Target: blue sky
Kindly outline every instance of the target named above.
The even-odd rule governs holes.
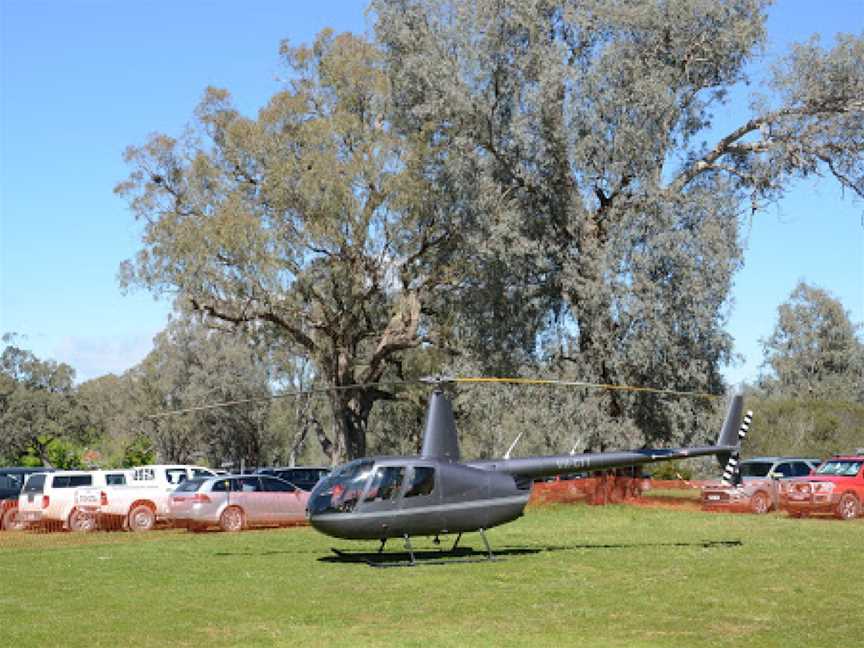
[[[280,39],[308,43],[322,27],[356,31],[366,30],[365,3],[353,0],[308,2],[244,1],[139,2],[4,0],[0,3],[0,295],[0,333],[13,331],[23,336],[19,343],[38,354],[72,364],[81,380],[125,370],[143,358],[170,311],[170,302],[157,301],[143,291],[123,296],[115,279],[119,263],[136,252],[139,230],[124,202],[112,194],[113,186],[129,173],[120,156],[127,145],[141,143],[151,131],[179,134],[208,84],[230,89],[240,110],[251,115],[278,89],[285,73],[276,54]],[[829,290],[843,302],[855,321],[864,321],[864,207],[827,180],[797,185],[783,202],[742,223],[746,250],[745,268],[737,275],[728,329],[746,362],[725,371],[731,383],[755,378],[762,358],[758,339],[771,334],[778,305],[786,299],[800,278]],[[827,46],[838,31],[864,31],[864,0],[834,0],[825,4],[801,0],[782,0],[770,12],[767,52],[753,67],[754,85],[789,43],[819,33]],[[746,114],[743,91],[717,119],[720,124],[738,125]]]

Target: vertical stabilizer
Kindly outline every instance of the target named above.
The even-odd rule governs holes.
[[[447,461],[458,462],[460,457],[454,417],[450,401],[441,390],[435,389],[432,394],[428,407],[421,454],[423,458],[432,458]]]
[[[743,425],[744,434],[739,434],[742,424],[743,408],[744,404],[742,395],[736,394],[730,402],[722,428],[717,440],[717,446],[738,447],[749,426],[752,413],[748,412],[748,418],[745,419]],[[734,453],[732,452],[718,453],[717,458],[721,466],[726,466],[729,459]]]

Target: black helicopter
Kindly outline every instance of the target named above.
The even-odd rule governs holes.
[[[582,471],[601,470],[715,454],[722,465],[735,460],[750,417],[750,412],[739,432],[744,399],[739,395],[732,398],[716,446],[526,457],[461,462],[455,422],[450,401],[442,389],[442,383],[457,381],[438,380],[429,402],[420,456],[386,456],[361,458],[340,466],[316,485],[310,495],[307,512],[310,524],[324,534],[343,539],[380,540],[380,554],[389,538],[403,538],[412,565],[416,562],[410,540],[411,536],[436,536],[458,534],[451,551],[455,551],[463,533],[480,531],[489,560],[494,557],[485,533],[487,529],[512,521],[522,516],[529,499],[533,479]],[[340,557],[348,554],[333,549]]]

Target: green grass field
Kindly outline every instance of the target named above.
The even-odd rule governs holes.
[[[147,534],[0,534],[0,646],[158,646],[309,645],[668,646],[852,646],[864,643],[864,519],[848,523],[815,519],[795,520],[780,516],[731,515],[623,506],[596,507],[563,505],[529,509],[524,519],[488,532],[494,549],[513,552],[497,561],[386,569],[331,561],[329,547],[373,550],[377,544],[336,541],[306,528],[254,531],[236,534],[160,531]],[[462,541],[478,550],[483,544],[473,533]],[[431,540],[417,540],[415,548],[432,549]]]

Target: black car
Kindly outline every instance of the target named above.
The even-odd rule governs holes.
[[[258,474],[271,475],[294,484],[303,490],[307,491],[311,491],[321,478],[325,477],[330,472],[329,468],[317,466],[298,466],[296,467],[283,467],[261,468],[256,471]]]
[[[28,475],[36,473],[52,472],[52,469],[40,467],[1,467],[0,472],[0,530],[10,530],[20,528],[17,518],[17,507],[19,495]]]

